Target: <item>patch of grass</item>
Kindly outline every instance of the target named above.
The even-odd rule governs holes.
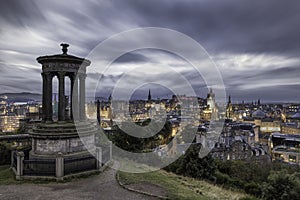
[[[13,171],[10,167],[9,165],[0,165],[0,185],[18,184],[26,183],[41,184],[48,183],[52,181],[53,182],[56,180],[44,180],[40,179],[32,180],[17,180],[15,179],[15,175]]]
[[[157,168],[155,168],[145,164],[135,162],[135,161],[130,160],[126,158],[116,157],[113,158],[116,160],[120,163],[120,167],[119,170],[121,171],[132,172],[141,173],[155,171],[159,169]]]
[[[19,183],[15,180],[15,176],[12,170],[9,165],[1,165],[0,168],[0,185],[15,184]]]
[[[167,190],[169,199],[192,200],[190,199],[197,200],[225,199],[245,199],[252,198],[244,193],[230,190],[227,190],[204,181],[198,180],[191,178],[181,176],[161,170],[153,172],[147,173],[135,173],[137,174],[123,172],[119,171],[118,173],[120,180],[123,184],[132,184],[136,183],[147,182],[158,185]]]

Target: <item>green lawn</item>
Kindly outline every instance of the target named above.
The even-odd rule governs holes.
[[[15,180],[15,176],[12,170],[9,165],[0,165],[0,185],[12,184],[16,184],[19,182]]]
[[[235,191],[227,190],[209,183],[191,178],[176,175],[176,174],[166,172],[166,171],[161,170],[156,172],[144,173],[135,173],[137,174],[123,172],[119,171],[118,174],[121,182],[126,185],[136,183],[147,182],[158,185],[167,190],[169,199],[192,200],[200,200],[223,199],[256,199],[251,197],[250,197],[244,193]]]

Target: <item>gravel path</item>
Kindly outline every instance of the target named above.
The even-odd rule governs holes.
[[[50,200],[54,199],[58,200],[62,199],[67,200],[99,200],[152,200],[156,199],[156,198],[128,191],[122,188],[117,182],[115,178],[116,170],[109,168],[103,172],[99,175],[88,178],[83,179],[76,181],[65,183],[36,184],[5,185],[0,186],[0,199],[7,200]]]

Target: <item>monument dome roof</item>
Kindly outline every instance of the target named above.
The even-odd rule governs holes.
[[[266,113],[259,109],[257,110],[252,113],[252,117],[259,118],[264,118],[266,115]]]
[[[62,63],[67,63],[82,64],[88,66],[89,66],[91,62],[89,60],[75,56],[67,54],[68,49],[66,48],[70,45],[63,43],[61,44],[63,53],[62,54],[50,55],[41,56],[37,58],[37,61],[41,64],[48,63],[52,63],[52,62],[57,63],[64,62]]]
[[[291,116],[292,119],[300,119],[300,113],[299,112]]]

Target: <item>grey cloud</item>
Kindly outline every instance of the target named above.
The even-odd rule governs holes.
[[[145,85],[137,86],[136,83],[140,81],[145,81],[147,75],[137,74],[126,74],[126,85],[121,85],[117,82],[122,78],[123,74],[117,75],[106,75],[93,73],[89,73],[87,81],[91,82],[89,83],[87,89],[92,93],[91,96],[95,95],[93,92],[96,92],[96,96],[100,96],[105,97],[112,93],[115,87],[123,88],[122,91],[124,94],[128,93],[128,87],[134,86],[137,87],[133,98],[137,98],[139,97],[144,98],[143,94],[148,92],[148,89],[150,89],[156,94],[152,97],[159,98],[167,98],[167,96],[171,97],[173,93],[168,89],[167,89],[162,85],[157,84],[153,83],[145,83]],[[167,73],[161,73],[156,75],[155,78],[158,82],[162,82],[166,85],[172,85],[177,92],[181,90],[181,93],[175,93],[178,94],[185,94],[186,88],[185,84],[190,85],[198,96],[205,97],[207,91],[207,87],[203,80],[202,81],[200,76],[196,77],[195,75],[195,71],[186,71],[180,74],[187,79],[184,85],[178,83],[177,77],[171,76]],[[96,87],[96,91],[92,88]]]
[[[14,0],[10,1],[1,1],[0,14],[0,29],[1,49],[12,50],[20,53],[25,52],[29,54],[25,56],[12,54],[8,56],[1,55],[1,64],[13,64],[26,63],[28,70],[21,70],[5,69],[0,66],[1,76],[1,90],[36,90],[38,93],[41,89],[40,67],[30,69],[29,65],[39,66],[34,59],[39,55],[60,53],[58,43],[63,42],[71,43],[70,52],[83,57],[87,56],[93,48],[105,39],[114,34],[132,28],[148,26],[156,26],[170,28],[185,33],[195,39],[207,49],[209,54],[227,53],[232,55],[247,53],[260,54],[285,55],[287,60],[291,57],[300,55],[300,28],[299,24],[300,14],[300,2],[296,0],[284,1],[277,0],[273,1],[269,0],[263,1],[258,0],[248,1],[233,0],[181,1],[177,0],[171,1],[161,1],[157,0],[149,1],[114,0],[110,1],[29,1]],[[260,69],[241,71],[220,67],[228,92],[240,97],[252,99],[258,96],[273,99],[293,98],[294,92],[298,93],[299,87],[295,81],[300,74],[297,64],[286,66],[276,66],[269,62],[269,67]],[[155,63],[166,60],[163,56],[155,60],[149,55],[154,55],[151,51],[139,53],[133,52],[120,57],[115,63],[121,65],[132,64]],[[191,83],[201,96],[205,93],[206,87],[200,77],[187,67],[187,71],[181,72]],[[103,78],[103,85],[107,94],[122,75],[113,75],[105,74]],[[164,79],[173,84],[177,84],[176,77],[170,77],[166,74],[157,75],[157,79]],[[259,83],[272,80],[277,83],[277,87],[260,87]],[[99,75],[91,74],[92,85],[97,81]],[[254,87],[248,90],[242,90],[240,86],[253,85]],[[109,51],[113,52],[119,46],[115,46]],[[281,81],[291,79],[288,84]],[[143,38],[135,38],[138,43]],[[174,67],[182,65],[174,62]],[[7,34],[12,36],[7,39]]]
[[[134,63],[143,62],[148,62],[151,60],[145,56],[141,54],[135,53],[130,52],[130,53],[125,54],[121,56],[113,62],[120,63],[125,63],[136,62]]]
[[[26,92],[34,92],[41,93],[41,78],[40,73],[36,73],[41,71],[35,68],[27,68],[22,66],[18,66],[1,64],[0,67],[2,71],[1,73],[1,77],[0,82],[2,93],[4,92],[8,92],[12,91],[15,92],[19,91]]]
[[[232,98],[233,103],[242,102],[244,99],[246,102],[250,102],[255,100],[260,99],[262,103],[283,102],[299,102],[300,97],[299,90],[300,86],[299,84],[295,84],[293,85],[276,85],[265,88],[264,87],[260,88],[253,89],[247,90],[242,90],[236,89],[228,91],[228,94],[230,94]]]
[[[10,23],[15,25],[16,26],[22,26],[31,25],[35,23],[38,23],[44,20],[43,16],[35,3],[31,0],[24,1],[20,0],[11,0],[7,1],[1,1],[0,12],[0,19],[5,20]]]
[[[255,52],[270,52],[285,53],[290,52],[299,53],[300,31],[300,27],[297,25],[300,17],[299,10],[300,6],[300,2],[296,0],[288,1],[262,1],[258,0],[242,2],[238,0],[220,1],[222,0],[202,1],[155,1],[119,1],[115,6],[126,7],[130,11],[143,18],[143,22],[139,24],[142,26],[161,26],[181,31],[191,36],[206,47],[210,51]]]
[[[224,79],[227,86],[236,87],[242,85],[248,85],[252,84],[254,85],[263,81],[273,80],[277,80],[280,81],[276,84],[281,85],[280,80],[284,80],[289,79],[292,81],[299,78],[300,72],[299,66],[289,66],[287,67],[278,68],[272,69],[273,68],[261,70],[250,70],[242,72],[238,72],[230,71],[232,72],[223,73]],[[286,84],[284,83],[282,82],[282,84]]]

